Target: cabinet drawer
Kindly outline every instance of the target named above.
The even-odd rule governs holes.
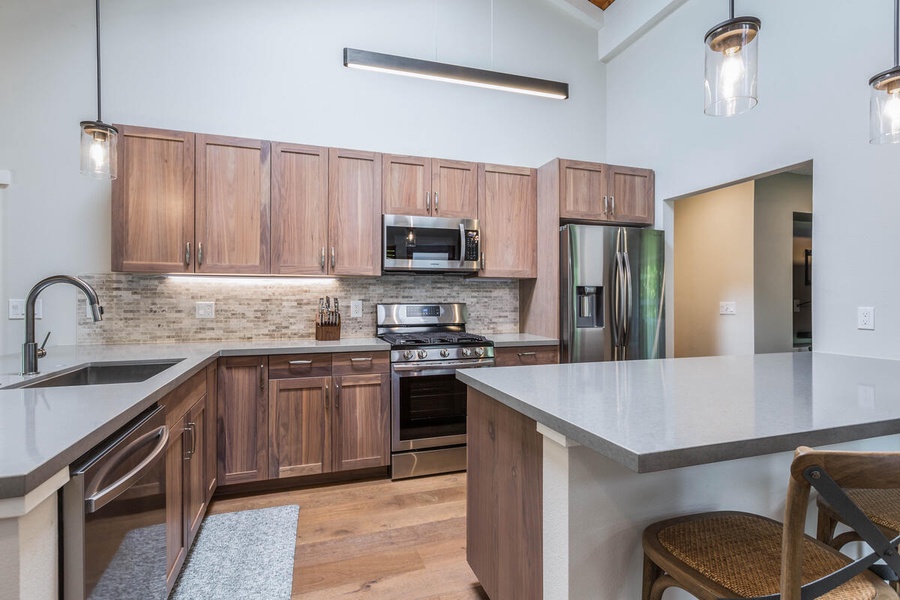
[[[370,373],[385,373],[389,372],[389,352],[348,352],[346,353],[335,353],[332,358],[333,372],[334,376]]]
[[[515,366],[545,364],[554,364],[558,363],[558,350],[557,346],[523,346],[520,347],[495,348],[495,366]]]
[[[332,369],[332,355],[329,353],[317,354],[275,355],[269,356],[269,379],[280,379],[302,377],[326,377],[331,375]]]
[[[160,404],[164,407],[166,414],[166,424],[170,430],[179,429],[184,416],[207,391],[206,369],[204,368],[194,375],[187,381],[161,399]]]

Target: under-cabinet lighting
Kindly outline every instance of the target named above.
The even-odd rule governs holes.
[[[413,77],[518,93],[556,99],[566,99],[569,95],[568,84],[559,82],[505,73],[373,52],[350,48],[344,48],[344,65],[348,67]]]
[[[224,276],[210,276],[191,274],[166,274],[166,278],[174,282],[197,283],[212,283],[226,285],[264,286],[275,285],[300,286],[323,286],[336,284],[337,280],[333,278],[309,278],[293,277],[247,276],[232,277]]]

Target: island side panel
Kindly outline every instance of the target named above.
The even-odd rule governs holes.
[[[469,387],[467,424],[468,444],[467,496],[467,561],[491,600],[526,600],[542,598],[542,454],[543,438],[536,430],[536,422]]]

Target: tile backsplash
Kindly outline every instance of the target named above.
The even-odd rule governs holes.
[[[375,278],[346,278],[338,279],[190,277],[136,274],[104,273],[80,276],[97,290],[104,312],[103,321],[95,323],[87,316],[84,297],[78,293],[77,344],[161,343],[230,340],[266,340],[314,338],[314,317],[319,298],[327,295],[340,300],[343,320],[341,334],[344,339],[375,336],[375,307],[378,302],[467,302],[469,316],[468,331],[485,334],[518,332],[518,282],[434,275],[392,275]],[[198,320],[195,315],[195,302],[215,302],[215,318]],[[362,301],[362,318],[350,318],[350,300]]]

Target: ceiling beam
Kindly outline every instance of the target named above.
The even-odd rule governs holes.
[[[606,10],[615,0],[590,0],[591,3],[597,6],[602,10]]]
[[[604,19],[603,25],[598,34],[598,51],[599,59],[603,62],[609,62],[678,8],[688,0],[618,0],[603,13]]]
[[[549,2],[583,23],[595,29],[601,29],[604,24],[604,11],[594,4],[589,0],[549,0]]]

